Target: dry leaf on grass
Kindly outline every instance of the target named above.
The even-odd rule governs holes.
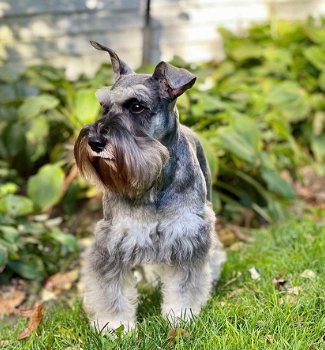
[[[179,327],[171,329],[170,329],[167,335],[167,342],[169,346],[173,346],[174,345],[176,340],[180,338],[190,337],[188,336],[190,336],[189,332],[182,328],[177,328]]]
[[[289,284],[288,280],[285,279],[280,277],[276,277],[272,279],[272,283],[278,290],[282,291],[286,291],[289,285]]]
[[[287,292],[290,294],[299,295],[301,293],[302,289],[300,286],[297,286],[293,287],[287,288]]]
[[[274,343],[274,339],[273,335],[269,334],[267,334],[266,337],[267,342],[273,344]]]
[[[70,290],[72,286],[72,285],[78,278],[79,273],[78,270],[71,270],[71,271],[64,273],[58,273],[51,276],[47,279],[45,286],[46,289],[55,293],[59,293],[65,290]]]
[[[288,294],[284,296],[285,297],[280,298],[279,303],[281,305],[287,304],[291,304],[293,305],[297,304],[297,298],[295,296]]]
[[[31,335],[32,332],[37,331],[43,316],[43,305],[37,302],[34,307],[34,308],[31,309],[19,310],[18,314],[25,317],[29,318],[28,326],[17,336],[18,341],[19,340],[27,338]]]
[[[16,307],[17,307],[24,301],[25,297],[25,292],[21,290],[16,290],[12,288],[8,293],[6,293],[0,294],[0,314],[3,315],[9,315],[13,313],[14,313]]]
[[[260,280],[260,275],[256,269],[255,267],[251,267],[249,270],[251,277],[254,280]]]
[[[312,279],[316,277],[316,273],[314,271],[307,269],[303,271],[300,275],[301,277],[306,278]]]

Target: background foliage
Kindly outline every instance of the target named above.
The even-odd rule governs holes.
[[[284,206],[295,198],[292,182],[296,177],[296,170],[302,165],[308,163],[322,163],[325,158],[325,102],[323,94],[325,87],[325,21],[309,19],[306,23],[278,21],[270,24],[252,26],[244,36],[239,37],[221,28],[227,58],[220,64],[209,63],[198,66],[189,65],[176,57],[172,64],[187,67],[198,76],[198,81],[194,88],[180,98],[178,104],[181,114],[181,121],[195,129],[200,136],[209,159],[214,183],[213,203],[216,211],[235,222],[255,225],[281,218]],[[110,83],[112,79],[111,67],[104,64],[92,78],[82,76],[76,81],[68,81],[62,69],[42,65],[29,67],[18,76],[0,68],[1,97],[0,106],[0,159],[0,271],[4,280],[16,273],[28,279],[41,279],[69,264],[77,250],[76,240],[61,223],[80,209],[80,203],[94,194],[81,179],[77,177],[72,155],[73,143],[82,126],[95,120],[100,114],[99,105],[94,95],[95,90]],[[148,67],[142,68],[148,73]]]

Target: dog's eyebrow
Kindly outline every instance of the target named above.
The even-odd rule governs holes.
[[[116,102],[122,104],[123,104],[132,99],[136,99],[140,102],[144,103],[146,102],[150,102],[152,98],[150,95],[150,90],[145,86],[141,84],[137,84],[130,87],[119,87],[115,89],[110,91],[110,93],[112,98],[112,102]]]
[[[99,102],[102,106],[105,105],[109,105],[111,101],[110,100],[110,88],[106,87],[104,87],[96,91],[95,95],[97,98]]]

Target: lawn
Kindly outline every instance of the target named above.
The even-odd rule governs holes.
[[[325,225],[305,216],[303,219],[291,219],[284,223],[251,232],[252,242],[248,244],[235,244],[228,251],[228,260],[224,267],[222,277],[211,298],[196,321],[189,324],[182,324],[180,329],[173,330],[159,315],[160,291],[142,291],[141,296],[142,302],[139,308],[139,322],[137,332],[123,335],[121,331],[104,336],[92,331],[88,325],[87,318],[79,301],[75,300],[71,307],[66,304],[45,305],[44,316],[38,335],[34,333],[29,339],[16,341],[17,334],[26,327],[26,320],[21,318],[16,322],[2,321],[0,336],[2,346],[6,349],[57,349],[147,349],[300,349],[304,350],[325,349]],[[254,266],[258,274],[253,277],[248,270]]]

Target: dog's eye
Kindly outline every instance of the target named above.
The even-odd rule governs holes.
[[[134,102],[130,105],[129,109],[131,112],[137,114],[143,112],[145,108],[138,102]]]

